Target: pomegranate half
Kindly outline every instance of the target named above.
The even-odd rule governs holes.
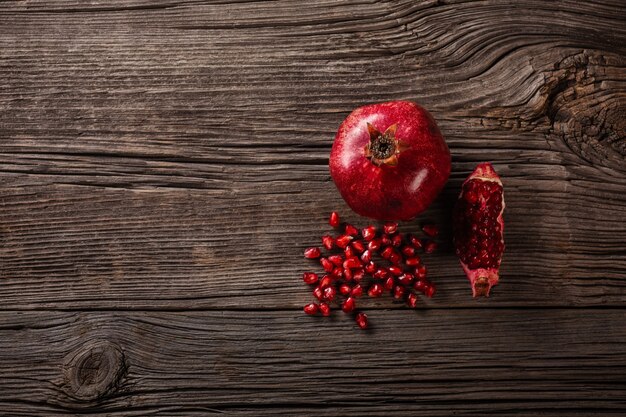
[[[410,220],[423,211],[432,203],[445,184],[450,174],[451,160],[448,147],[432,116],[423,108],[415,103],[407,101],[393,101],[356,108],[340,125],[333,144],[329,163],[331,176],[346,203],[358,214],[378,220]]]
[[[483,296],[489,296],[490,288],[499,282],[499,269],[504,248],[504,240],[503,236],[504,228],[503,213],[505,205],[502,182],[490,163],[480,163],[463,184],[461,192],[455,208],[453,217],[455,251],[471,284],[474,297]]]

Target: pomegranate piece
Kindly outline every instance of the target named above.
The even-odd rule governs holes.
[[[316,259],[320,257],[321,256],[321,252],[319,248],[315,247],[311,247],[304,250],[304,257],[308,259]]]
[[[424,293],[428,298],[432,298],[434,295],[436,291],[436,287],[431,283],[427,283],[425,289],[424,288]]]
[[[361,261],[356,257],[352,257],[347,259],[343,262],[343,268],[346,269],[354,269],[362,267]]]
[[[382,240],[380,239],[375,238],[368,243],[368,249],[373,252],[376,252],[380,250],[382,246]]]
[[[409,258],[405,259],[405,264],[408,266],[416,266],[420,265],[421,261],[422,260],[418,257],[411,257],[413,258]]]
[[[352,248],[358,253],[362,253],[366,250],[364,245],[362,241],[358,240],[357,240],[353,242],[352,243]]]
[[[323,269],[327,272],[332,272],[334,267],[333,263],[328,259],[323,257],[321,258],[320,259],[320,263]]]
[[[409,293],[409,294],[406,301],[407,305],[411,308],[416,308],[418,303],[418,299],[417,295],[413,293]]]
[[[393,222],[385,222],[383,227],[384,233],[389,234],[393,234],[397,232],[398,224],[399,223]]]
[[[340,225],[340,218],[338,213],[337,212],[333,212],[330,214],[329,221],[329,225],[334,228],[338,228]]]
[[[346,224],[345,227],[344,232],[345,230],[345,234],[350,235],[355,237],[359,235],[359,232],[357,228],[350,224]]]
[[[312,303],[305,305],[303,309],[306,314],[309,315],[314,315],[318,313],[319,309],[318,305],[315,303]]]
[[[370,250],[365,250],[361,255],[360,259],[364,264],[368,264],[371,260],[371,254]]]
[[[354,252],[351,246],[347,246],[344,250],[344,255],[346,259],[354,256]]]
[[[327,301],[331,301],[335,298],[336,292],[335,288],[331,286],[330,286],[328,287],[327,287],[322,290],[323,298],[323,299]]]
[[[332,285],[332,278],[328,275],[324,275],[320,282],[319,286],[323,289],[324,289]]]
[[[365,266],[365,272],[367,272],[369,274],[373,274],[378,268],[376,264],[374,262],[370,261]]]
[[[381,245],[384,247],[392,245],[392,241],[388,234],[382,234],[381,237]]]
[[[404,289],[406,288],[400,285],[398,285],[393,288],[393,297],[396,299],[402,299],[404,296],[406,290]]]
[[[319,299],[317,300],[322,300],[323,298],[323,292],[321,287],[319,286],[317,286],[312,292],[315,298]]]
[[[331,311],[330,307],[327,303],[323,302],[320,302],[319,305],[319,310],[322,315],[323,316],[327,317],[331,315]]]
[[[366,314],[361,312],[356,314],[355,319],[356,322],[359,327],[364,330],[368,328],[368,319]]]
[[[342,256],[338,255],[332,255],[328,257],[328,260],[332,262],[335,266],[342,266],[344,260]]]
[[[388,277],[385,281],[383,287],[387,290],[392,290],[395,284],[393,277]]]
[[[424,252],[428,254],[431,254],[435,252],[437,248],[437,244],[436,242],[431,240],[427,240],[424,244]]]
[[[480,163],[463,184],[461,193],[455,207],[453,219],[455,251],[460,260],[463,269],[470,282],[474,297],[489,296],[490,289],[499,282],[499,269],[503,252],[505,248],[503,234],[504,227],[503,214],[505,206],[502,182],[490,163]]]
[[[419,266],[415,268],[414,273],[415,271],[415,275],[418,280],[425,280],[425,279],[427,275],[427,268],[425,265],[421,264]]]
[[[335,243],[339,248],[344,249],[347,247],[354,238],[353,236],[348,235],[344,234],[336,238]]]
[[[398,235],[394,235],[391,239],[391,242],[392,246],[397,248],[401,246],[402,244],[402,237],[400,234],[396,234]]]
[[[351,272],[353,275],[353,281],[357,282],[355,283],[361,282],[365,274],[365,272],[363,269],[359,268]]]
[[[401,263],[402,259],[401,254],[400,256],[397,252],[393,252],[390,256],[388,261],[397,266],[398,265]]]
[[[375,283],[369,288],[368,293],[369,296],[374,298],[379,297],[381,296],[384,290],[383,286],[379,283]]]
[[[348,297],[342,304],[342,309],[345,313],[349,313],[353,311],[354,310],[356,306],[355,299],[352,297]]]
[[[412,246],[405,246],[401,248],[401,253],[402,251],[403,255],[409,258],[415,257],[416,253],[416,249]]]
[[[388,270],[391,274],[395,276],[399,276],[403,274],[403,270],[400,267],[393,265],[389,267]]]
[[[438,235],[439,231],[438,227],[435,225],[429,224],[422,226],[422,230],[427,236],[431,237],[435,237]]]
[[[351,296],[356,298],[361,297],[363,293],[363,289],[361,285],[360,284],[356,284],[352,289],[350,293]]]
[[[364,240],[369,242],[370,241],[375,238],[376,234],[376,230],[375,226],[371,225],[363,229],[362,228],[361,234]]]
[[[308,272],[304,272],[303,275],[303,281],[307,284],[314,284],[318,282],[319,278],[317,274],[316,273]]]
[[[328,250],[332,250],[334,246],[334,240],[332,236],[326,235],[322,237],[322,243],[324,247]]]
[[[343,295],[347,295],[351,293],[352,289],[350,286],[344,283],[339,288],[339,292]]]
[[[451,162],[448,147],[432,116],[422,107],[410,101],[394,101],[385,103],[373,104],[356,109],[346,118],[339,128],[334,141],[329,161],[331,177],[345,201],[357,214],[380,220],[410,220],[429,206],[442,189],[450,174]]]
[[[388,260],[394,252],[393,248],[391,246],[387,246],[381,253],[381,257]]]
[[[411,285],[414,279],[414,277],[412,274],[408,273],[404,273],[398,277],[398,282],[403,285],[407,286]]]

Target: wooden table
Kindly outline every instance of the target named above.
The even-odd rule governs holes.
[[[0,415],[195,416],[218,414],[254,416],[337,415],[349,416],[624,415],[626,408],[626,13],[624,1],[252,1],[45,0],[0,2]],[[340,311],[331,319],[305,317],[301,309],[312,297],[299,275],[310,266],[301,253],[328,229],[326,216],[335,208],[354,224],[367,224],[346,207],[329,177],[327,162],[335,131],[345,116],[358,105],[396,99],[414,99],[432,111],[452,151],[452,177],[437,202],[420,218],[401,227],[410,231],[426,220],[442,225],[439,253],[425,258],[439,293],[414,312],[388,298],[359,301],[372,322],[372,331],[362,332]],[[492,161],[503,178],[506,191],[506,249],[500,282],[489,299],[474,300],[451,246],[450,211],[464,177],[481,161]]]

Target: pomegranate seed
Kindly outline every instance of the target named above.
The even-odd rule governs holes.
[[[357,324],[360,328],[365,330],[368,326],[368,322],[367,315],[364,313],[357,313],[355,320]]]
[[[376,252],[380,250],[382,246],[382,240],[380,239],[375,238],[368,243],[368,249],[372,251],[372,252]]]
[[[416,266],[420,265],[421,261],[422,260],[418,257],[413,257],[405,259],[405,264],[408,266]]]
[[[320,302],[319,305],[319,309],[322,315],[326,317],[330,316],[331,312],[330,306],[326,303],[324,302]]]
[[[319,300],[321,300],[323,298],[323,294],[322,289],[320,286],[317,286],[313,291],[313,295]]]
[[[388,246],[381,252],[381,257],[385,259],[389,259],[394,251],[392,247]]]
[[[390,246],[392,243],[391,238],[386,234],[382,234],[380,240],[381,238],[381,244],[383,247],[388,246]]]
[[[384,232],[388,234],[392,234],[396,232],[397,230],[398,224],[394,222],[386,222],[384,225]]]
[[[410,293],[407,298],[407,305],[411,308],[416,308],[418,303],[418,298],[416,294],[412,293]]]
[[[403,274],[403,270],[400,268],[394,265],[392,267],[391,265],[388,269],[390,273],[396,276],[399,276]]]
[[[382,279],[383,277],[383,269],[381,268],[377,268],[376,271],[372,273],[373,278],[378,279]]]
[[[402,257],[397,253],[395,252],[391,254],[391,255],[389,258],[389,262],[390,262],[395,265],[399,265],[401,263],[402,259]]]
[[[356,298],[361,297],[363,293],[363,289],[361,285],[359,284],[358,284],[354,286],[351,291],[351,296]]]
[[[384,284],[384,288],[387,290],[391,290],[394,287],[395,283],[393,277],[388,277],[390,278],[387,278]]]
[[[339,288],[339,292],[344,295],[347,295],[351,293],[352,289],[350,286],[344,283]]]
[[[428,224],[429,225],[424,225],[422,228],[423,232],[428,236],[432,237],[436,237],[438,235],[439,231],[438,227],[436,225]]]
[[[426,241],[424,245],[424,249],[425,253],[430,254],[434,253],[435,252],[437,248],[437,244],[435,241],[429,240],[427,241]]]
[[[414,247],[412,246],[404,246],[401,250],[402,253],[407,257],[413,257],[416,255],[416,251]]]
[[[342,235],[338,237],[337,237],[335,241],[336,245],[342,249],[345,249],[350,243],[353,239],[353,237],[349,235]]]
[[[331,272],[333,269],[334,267],[333,263],[328,259],[323,257],[321,258],[320,259],[320,263],[322,267],[326,272]]]
[[[411,285],[412,282],[414,278],[412,274],[408,273],[404,273],[398,277],[398,282],[403,285],[407,286]]]
[[[402,286],[398,285],[394,287],[393,292],[393,296],[395,299],[399,299],[403,298],[405,293],[405,288]]]
[[[436,291],[436,287],[432,283],[428,283],[425,288],[424,293],[428,298],[432,298],[434,295]]]
[[[351,257],[345,260],[343,264],[344,269],[351,269],[360,268],[362,265],[359,259],[355,257]]]
[[[416,250],[422,249],[423,246],[421,240],[418,238],[412,235],[409,235],[409,240]]]
[[[308,272],[304,272],[303,275],[303,281],[307,284],[315,284],[319,279],[318,275],[316,273]]]
[[[419,280],[415,282],[413,286],[414,289],[423,293],[424,292],[427,285],[427,284],[425,281]]]
[[[331,250],[334,246],[334,241],[333,237],[329,235],[326,235],[322,237],[322,242],[323,246],[328,250]]]
[[[362,262],[366,264],[370,262],[371,260],[371,253],[369,250],[365,250],[362,254],[360,258]]]
[[[335,288],[331,286],[330,286],[323,289],[323,299],[328,300],[326,301],[331,301],[335,298],[336,292]]]
[[[377,283],[374,283],[369,289],[367,294],[371,297],[380,297],[382,294],[384,290],[383,286]]]
[[[426,278],[427,274],[427,269],[425,265],[421,264],[419,266],[415,268],[415,275],[418,280],[423,280]]]
[[[355,251],[359,253],[363,253],[365,251],[365,247],[362,241],[358,240],[352,242],[352,247]]]
[[[365,273],[364,270],[359,268],[353,271],[351,271],[353,275],[353,280],[358,283],[359,282],[361,282],[364,277]]]
[[[353,297],[348,297],[342,304],[342,309],[345,313],[349,313],[353,311],[355,308],[356,307],[355,300]]]
[[[346,282],[347,281],[352,281],[353,279],[353,274],[351,269],[344,269],[343,272],[343,276]]]
[[[345,231],[345,234],[350,235],[355,237],[358,236],[359,232],[357,228],[350,224],[346,224],[344,231]]]
[[[376,271],[377,267],[377,266],[374,262],[370,261],[365,266],[365,272],[369,273],[367,274],[372,274]]]
[[[329,225],[334,228],[335,228],[339,227],[340,223],[340,221],[339,214],[336,212],[332,212],[330,215],[329,221]]]
[[[330,276],[326,275],[324,275],[320,282],[319,286],[323,289],[332,285],[332,279]]]
[[[316,259],[320,257],[321,256],[321,252],[319,248],[315,247],[311,247],[304,250],[304,257],[308,259]]]
[[[334,265],[338,266],[342,266],[344,260],[342,256],[338,255],[332,255],[328,257],[328,260],[332,262]]]
[[[343,268],[339,267],[335,267],[332,271],[331,275],[338,279],[342,278],[344,274],[344,272]]]
[[[363,236],[364,240],[368,241],[368,242],[375,238],[376,234],[376,230],[375,226],[371,225],[363,229],[362,228],[361,235]]]
[[[311,303],[304,306],[304,312],[308,315],[316,315],[319,310],[319,308],[317,304],[315,303]]]
[[[400,234],[396,234],[398,235],[395,235],[391,238],[392,246],[396,247],[400,247],[402,244],[402,237]]]
[[[347,246],[344,250],[344,255],[346,259],[354,256],[354,252],[351,247],[352,246]]]

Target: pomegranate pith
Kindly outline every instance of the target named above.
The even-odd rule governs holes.
[[[505,205],[502,182],[490,163],[480,163],[463,184],[461,193],[455,207],[453,223],[455,251],[471,284],[474,297],[483,296],[489,296],[491,287],[497,284],[499,280],[499,269],[504,248],[503,232],[504,228],[503,213]]]

